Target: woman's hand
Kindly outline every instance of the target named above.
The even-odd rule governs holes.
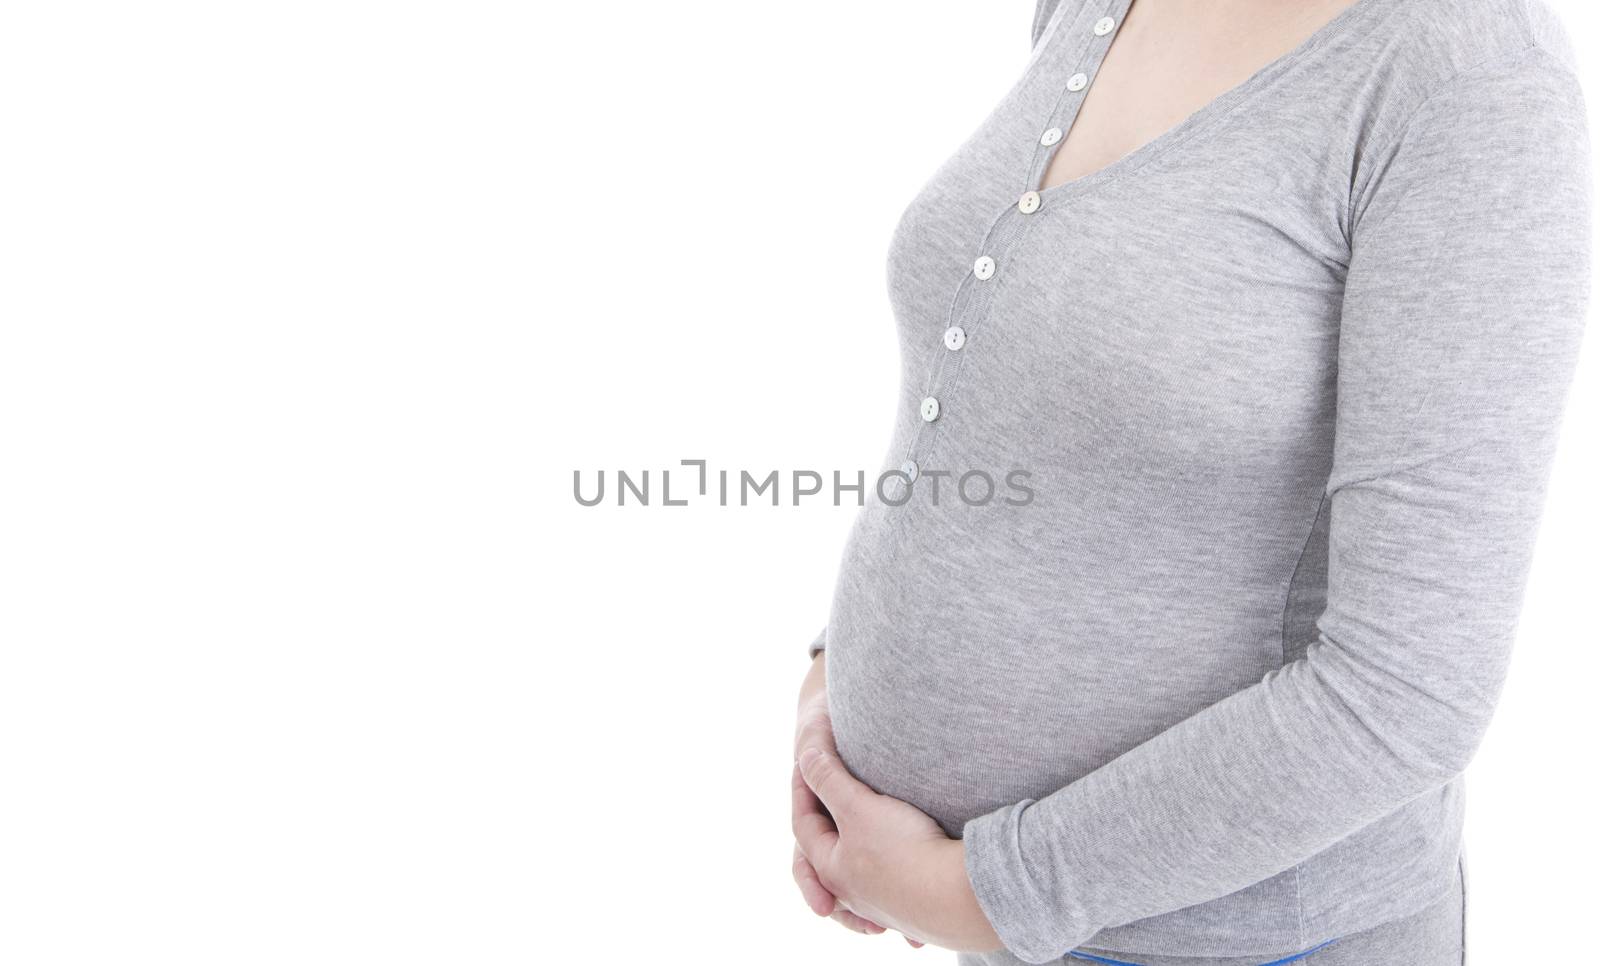
[[[962,842],[949,838],[930,817],[905,802],[879,794],[854,778],[836,755],[830,728],[818,727],[814,718],[810,727],[802,723],[797,736],[798,759],[794,779],[794,829],[801,855],[797,857],[796,875],[809,902],[815,894],[843,904],[856,918],[905,933],[906,937],[962,951],[994,951],[1001,945],[968,884]]]
[[[805,744],[821,742],[832,748],[833,742],[827,705],[824,656],[818,653],[802,685],[797,714],[795,753],[797,757]],[[817,915],[829,917],[852,931],[875,936],[886,931],[884,927],[851,911],[823,886],[817,873],[797,843],[794,852],[793,875],[808,905]],[[822,805],[801,777],[797,766],[793,778],[793,822],[798,829],[802,815],[823,812]],[[914,946],[922,946],[919,942],[907,936],[907,941]]]

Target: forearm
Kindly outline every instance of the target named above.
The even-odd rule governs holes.
[[[1453,777],[1465,764],[1487,718],[1487,710],[1429,703],[1390,682],[1374,687],[1361,683],[1367,670],[1329,645],[1317,645],[1311,656],[1202,712],[1037,803],[1024,802],[972,821],[965,829],[969,875],[986,911],[1012,951],[1032,962],[1050,961],[1103,928],[1213,900],[1283,871]]]

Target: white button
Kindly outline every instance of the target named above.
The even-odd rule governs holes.
[[[1034,191],[1030,191],[1021,196],[1018,203],[1018,209],[1025,214],[1030,214],[1039,209],[1040,203],[1040,195]]]
[[[993,276],[996,265],[992,257],[986,256],[982,256],[975,260],[973,271],[974,275],[980,280],[986,280]]]
[[[1067,83],[1067,89],[1074,92],[1082,90],[1087,84],[1087,76],[1082,72],[1074,74],[1070,77]]]
[[[944,343],[948,349],[955,351],[962,348],[966,339],[966,334],[961,326],[952,326],[945,331],[944,336]]]
[[[907,460],[901,465],[900,470],[908,480],[914,482],[918,475],[918,466],[916,462],[911,460]]]
[[[1115,28],[1115,22],[1113,18],[1109,17],[1103,17],[1094,24],[1093,31],[1098,36],[1103,36],[1110,33]]]
[[[1041,144],[1047,146],[1053,145],[1060,141],[1062,136],[1062,131],[1058,128],[1052,127],[1044,132],[1040,139]]]
[[[921,415],[924,421],[931,422],[938,418],[940,408],[937,400],[933,397],[927,397],[922,400],[921,407]]]

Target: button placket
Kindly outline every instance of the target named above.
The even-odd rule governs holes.
[[[1072,69],[1046,123],[1039,128],[1024,193],[992,223],[966,276],[960,282],[951,306],[949,322],[941,337],[946,351],[937,354],[924,398],[919,405],[920,420],[913,434],[900,470],[914,481],[926,464],[940,426],[946,421],[943,401],[952,392],[961,369],[972,332],[986,316],[997,284],[995,276],[1004,272],[1007,257],[1045,203],[1044,193],[1038,187],[1056,148],[1071,127],[1093,77],[1131,0],[1115,0],[1087,30],[1080,19],[1078,42],[1068,45],[1066,64],[1045,69]]]
[[[1042,129],[1033,164],[1029,171],[1028,186],[1035,188],[1041,183],[1056,149],[1070,131],[1073,122],[1124,17],[1131,0],[1114,0],[1091,24],[1080,18],[1073,26],[1076,35],[1063,36],[1061,40],[1074,39],[1058,65],[1052,65],[1053,69],[1071,72]]]
[[[904,460],[926,466],[941,424],[950,418],[947,405],[957,383],[964,356],[973,332],[987,315],[995,290],[1005,272],[1006,254],[1013,250],[1033,219],[1014,204],[1007,207],[991,226],[980,247],[985,254],[975,260],[973,269],[962,280],[950,309],[950,323],[942,335],[943,350],[936,354],[926,389],[918,406],[919,419]]]

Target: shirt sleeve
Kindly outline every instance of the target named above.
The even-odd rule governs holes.
[[[1463,772],[1489,722],[1506,669],[1565,400],[1577,356],[1589,286],[1589,165],[1583,98],[1571,73],[1541,49],[1460,75],[1424,102],[1382,155],[1381,171],[1353,193],[1349,217],[1351,254],[1340,326],[1334,451],[1324,510],[1329,514],[1328,601],[1303,656],[1041,800],[1026,800],[974,819],[965,825],[967,871],[980,903],[1009,951],[1030,964],[1056,959],[1101,929],[1219,898],[1292,867]]]
[[[808,658],[814,660],[817,655],[825,649],[826,645],[826,627],[814,638],[808,648]]]

